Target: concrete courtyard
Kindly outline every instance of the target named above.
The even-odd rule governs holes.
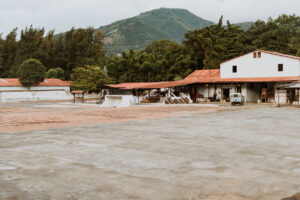
[[[4,131],[0,135],[0,200],[46,200],[50,199],[83,200],[133,200],[137,199],[166,200],[190,200],[194,199],[229,200],[275,200],[290,196],[300,191],[300,109],[293,107],[271,108],[271,106],[254,106],[246,109],[216,110],[209,113],[194,112],[190,109],[174,117],[170,116],[159,118],[108,123],[101,123],[59,128],[55,129],[11,132]]]

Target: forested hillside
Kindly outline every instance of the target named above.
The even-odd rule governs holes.
[[[109,53],[119,53],[123,51],[127,51],[130,49],[136,50],[140,50],[148,45],[155,40],[169,39],[169,40],[181,43],[184,38],[184,35],[187,31],[197,29],[214,24],[214,23],[207,20],[201,18],[184,9],[174,9],[162,8],[160,9],[154,10],[140,14],[140,15],[135,17],[119,21],[107,26],[101,27],[100,29],[105,37],[104,41],[105,45],[105,50]]]
[[[103,32],[104,38],[104,48],[108,54],[115,53],[120,53],[124,51],[135,50],[140,50],[144,48],[153,41],[167,39],[179,43],[183,41],[185,32],[216,24],[212,22],[199,17],[184,9],[176,9],[162,8],[143,13],[138,16],[116,22],[112,24],[98,28]],[[245,32],[249,29],[253,22],[241,22],[234,25],[240,26]]]

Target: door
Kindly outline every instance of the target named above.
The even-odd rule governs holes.
[[[223,89],[223,93],[222,91],[223,95],[223,99],[227,101],[231,100],[230,99],[230,89]]]

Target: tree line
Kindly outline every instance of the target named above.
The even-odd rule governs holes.
[[[120,54],[107,55],[103,49],[104,44],[103,41],[104,37],[100,31],[95,32],[92,27],[84,29],[72,29],[62,34],[55,35],[53,30],[46,33],[43,28],[33,28],[32,26],[21,31],[19,39],[17,39],[17,29],[12,30],[5,38],[0,38],[0,78],[15,77],[19,77],[18,73],[20,67],[23,62],[29,59],[37,59],[45,68],[45,76],[51,78],[59,78],[73,81],[77,89],[83,88],[88,91],[96,90],[106,82],[110,83],[152,81],[167,81],[183,79],[189,74],[196,69],[210,69],[219,68],[221,62],[256,49],[261,49],[280,52],[288,54],[300,56],[300,17],[295,15],[282,15],[275,19],[270,18],[266,21],[257,20],[246,32],[236,25],[231,25],[229,21],[224,25],[222,16],[217,24],[200,29],[189,31],[185,34],[185,39],[181,44],[167,40],[154,41],[144,49],[140,51],[135,51],[123,52]],[[82,79],[88,79],[89,81],[82,81]],[[99,78],[105,81],[97,80]]]
[[[18,69],[22,62],[29,59],[35,59],[40,61],[45,67],[47,72],[52,68],[52,74],[57,71],[64,72],[63,78],[69,80],[73,69],[87,65],[101,65],[105,56],[105,52],[103,49],[103,36],[100,30],[95,33],[93,28],[91,27],[84,29],[72,29],[62,34],[55,35],[53,29],[46,34],[44,28],[34,28],[31,26],[21,31],[19,39],[17,37],[17,29],[12,30],[5,38],[1,37],[0,40],[0,78],[13,78],[18,77]]]

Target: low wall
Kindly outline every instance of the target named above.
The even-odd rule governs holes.
[[[11,102],[30,101],[46,101],[65,100],[72,100],[73,96],[70,92],[63,89],[58,89],[56,90],[37,90],[31,91],[33,90],[13,91],[0,91],[0,102]]]

